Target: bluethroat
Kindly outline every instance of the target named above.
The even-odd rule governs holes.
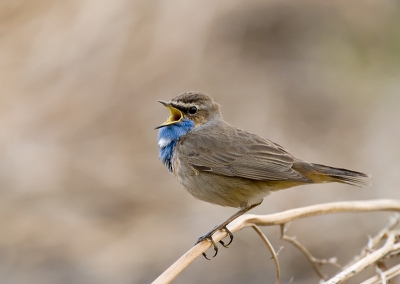
[[[170,102],[158,101],[171,111],[168,120],[159,126],[158,141],[159,157],[166,166],[175,176],[188,192],[198,199],[218,205],[240,208],[239,211],[198,239],[197,243],[207,239],[213,243],[216,256],[218,248],[211,236],[218,230],[222,229],[226,230],[230,237],[229,243],[219,242],[226,247],[233,241],[233,235],[226,227],[230,222],[251,209],[261,204],[264,198],[271,192],[295,186],[315,183],[336,182],[359,186],[364,186],[369,184],[364,178],[370,177],[364,173],[307,162],[296,158],[281,146],[269,140],[237,128],[229,124],[223,120],[219,104],[206,94],[195,92],[188,92],[175,97]]]

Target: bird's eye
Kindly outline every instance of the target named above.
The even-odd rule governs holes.
[[[197,107],[193,106],[188,109],[188,113],[193,115],[194,114],[197,112]]]

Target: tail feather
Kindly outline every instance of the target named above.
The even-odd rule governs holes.
[[[326,166],[319,164],[312,164],[314,169],[318,172],[318,174],[327,179],[326,181],[329,181],[343,183],[361,187],[364,186],[368,186],[372,183],[365,179],[371,176],[364,173],[345,169]]]
[[[351,185],[361,187],[368,186],[372,183],[365,179],[371,176],[364,173],[359,172],[340,168],[336,168],[323,165],[319,164],[309,163],[302,162],[299,166],[299,171],[312,181],[316,183],[329,182],[337,182]]]

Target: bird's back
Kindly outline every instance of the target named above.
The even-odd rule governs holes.
[[[188,191],[197,198],[209,202],[225,206],[241,207],[243,203],[251,204],[262,199],[271,191],[278,190],[303,184],[327,182],[338,182],[356,185],[365,185],[363,178],[368,176],[362,173],[310,163],[297,159],[281,146],[257,135],[236,128],[221,120],[217,120],[197,127],[181,138],[176,147],[176,157],[178,166],[177,171],[178,178]]]

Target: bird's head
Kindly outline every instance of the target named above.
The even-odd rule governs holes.
[[[170,117],[164,123],[156,128],[161,128],[170,125],[176,124],[180,122],[185,119],[193,121],[195,127],[199,126],[211,120],[216,119],[221,119],[222,117],[220,110],[220,105],[214,101],[211,97],[205,94],[196,92],[187,92],[180,95],[174,98],[170,102],[158,101],[170,110]]]

